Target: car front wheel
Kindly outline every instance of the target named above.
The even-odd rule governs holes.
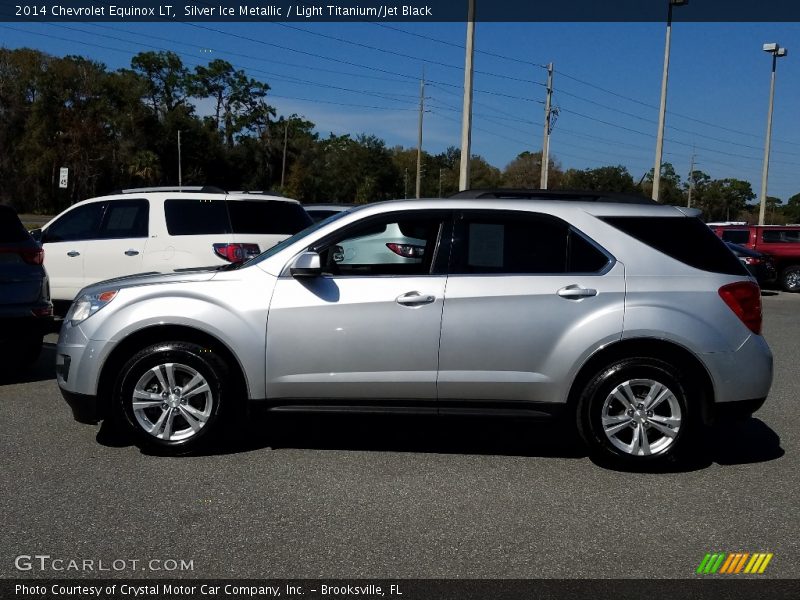
[[[595,455],[629,465],[667,462],[684,454],[695,418],[687,402],[687,391],[678,371],[667,363],[653,359],[636,358],[621,360],[604,368],[593,377],[583,392],[578,405],[579,431]]]
[[[169,454],[189,453],[206,444],[219,433],[223,416],[227,413],[226,381],[228,372],[225,362],[211,349],[187,342],[166,342],[150,346],[137,353],[122,369],[116,388],[116,400],[125,422],[141,446]]]

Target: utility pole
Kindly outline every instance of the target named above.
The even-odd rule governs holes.
[[[408,199],[408,169],[406,166],[404,173],[404,199]]]
[[[439,192],[438,197],[441,198],[442,196],[442,191],[443,171],[445,169],[440,168],[439,171]]]
[[[460,191],[468,189],[470,184],[471,133],[472,121],[473,77],[473,69],[475,18],[475,0],[468,0],[468,11],[465,62],[463,107],[462,112],[462,129],[459,186]]]
[[[548,187],[549,165],[549,148],[551,125],[551,118],[552,114],[551,107],[553,88],[553,64],[552,62],[547,65],[548,76],[545,109],[544,132],[541,163],[541,174],[540,187],[545,191]]]
[[[668,11],[662,80],[659,119],[653,180],[652,199],[658,201],[659,199],[661,171],[663,156],[663,147],[666,112],[668,80],[671,40],[671,35],[673,12],[673,6],[683,6],[688,4],[688,0],[668,0]]]
[[[181,148],[181,132],[182,131],[178,130],[177,135],[178,162],[178,188],[182,187],[182,171]]]
[[[692,200],[692,196],[694,185],[694,181],[693,177],[696,155],[693,151],[691,159],[689,174],[689,185],[688,196],[687,207],[691,207]]]
[[[285,123],[284,139],[283,150],[282,164],[281,181],[281,188],[284,188],[286,165],[287,154],[288,136],[288,119]]]
[[[423,122],[424,108],[424,91],[425,87],[424,66],[423,67],[422,78],[420,81],[420,100],[419,107],[418,130],[417,162],[416,181],[416,197],[418,200],[421,196],[422,159]]]
[[[787,50],[776,43],[771,43],[763,45],[763,50],[772,55],[772,65],[770,89],[769,104],[766,137],[763,164],[760,197],[759,225],[765,225],[766,202],[767,197],[771,139],[772,131],[777,59],[787,55]]]

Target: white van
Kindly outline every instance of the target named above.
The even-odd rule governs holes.
[[[179,188],[144,188],[125,190],[121,193],[84,200],[70,207],[33,234],[45,248],[45,267],[50,278],[51,294],[54,301],[72,301],[82,288],[95,282],[128,275],[155,272],[169,272],[221,266],[227,263],[240,262],[260,253],[311,224],[312,220],[297,201],[267,194],[229,193],[214,188],[183,187]]]

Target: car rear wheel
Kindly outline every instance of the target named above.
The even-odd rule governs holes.
[[[141,446],[168,454],[180,454],[192,452],[205,445],[220,434],[223,418],[227,413],[229,400],[226,387],[228,372],[226,364],[213,350],[195,344],[183,342],[165,342],[144,348],[123,367],[116,387],[116,402],[125,423]]]
[[[636,358],[620,360],[606,367],[595,375],[584,390],[578,405],[579,431],[595,455],[629,465],[669,462],[684,454],[693,429],[694,415],[687,402],[686,386],[678,370],[666,363],[655,359]]]
[[[800,266],[795,265],[795,266],[786,267],[781,274],[781,284],[784,290],[788,292],[800,292]]]

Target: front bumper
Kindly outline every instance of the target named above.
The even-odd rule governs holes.
[[[99,406],[97,396],[87,395],[70,392],[61,388],[61,394],[71,408],[74,419],[80,423],[91,424],[95,424],[104,418]]]

